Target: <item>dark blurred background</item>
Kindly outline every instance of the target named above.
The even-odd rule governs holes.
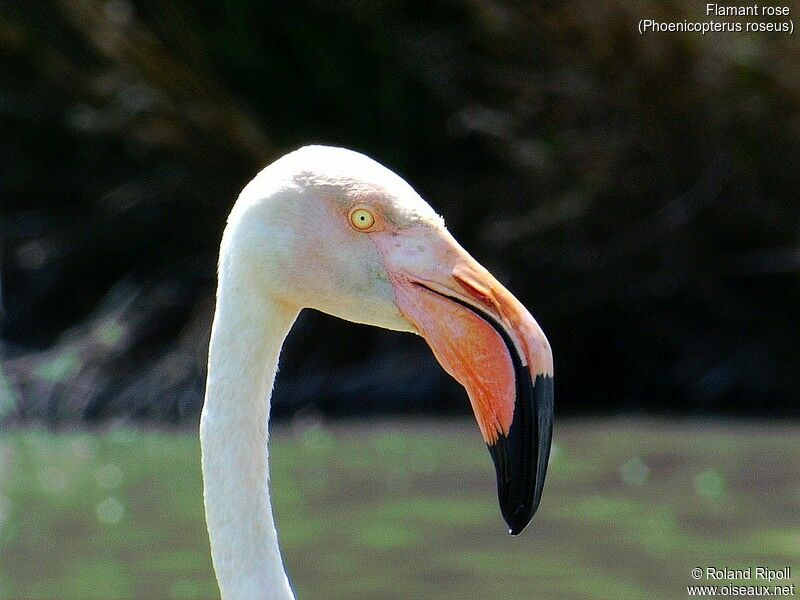
[[[341,145],[364,152],[401,174],[443,215],[453,234],[527,305],[548,334],[556,354],[558,414],[641,413],[796,416],[800,371],[800,46],[786,34],[637,34],[638,19],[701,19],[701,6],[692,0],[632,3],[623,0],[520,3],[490,0],[459,0],[437,4],[393,0],[273,3],[251,0],[210,3],[113,0],[44,2],[6,0],[0,4],[0,358],[0,420],[61,422],[129,417],[168,422],[196,418],[202,402],[206,348],[212,314],[217,249],[226,215],[243,184],[277,156],[309,142]],[[420,338],[350,324],[306,310],[286,344],[274,402],[276,415],[468,412],[465,392],[442,371]]]

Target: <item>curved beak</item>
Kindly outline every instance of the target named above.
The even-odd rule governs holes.
[[[426,236],[427,244],[414,246],[418,253],[395,241],[388,261],[397,268],[389,270],[400,311],[426,340],[443,368],[466,388],[478,424],[495,464],[500,508],[512,535],[519,534],[529,523],[540,503],[550,452],[553,417],[553,364],[550,346],[540,327],[523,305],[443,229],[433,239]]]

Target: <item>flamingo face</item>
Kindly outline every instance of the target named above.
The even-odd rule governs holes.
[[[523,531],[539,505],[549,457],[553,419],[552,355],[548,340],[532,316],[515,297],[459,245],[430,206],[400,177],[361,154],[338,148],[308,146],[276,161],[246,186],[238,205],[261,214],[240,220],[256,226],[236,236],[257,245],[242,255],[262,257],[249,267],[271,295],[292,306],[313,308],[352,321],[421,334],[444,369],[466,388],[480,430],[495,463],[501,511],[513,535]]]

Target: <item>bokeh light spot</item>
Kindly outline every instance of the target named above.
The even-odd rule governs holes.
[[[725,486],[725,480],[722,474],[715,470],[707,470],[700,473],[696,476],[694,481],[697,492],[701,495],[710,498],[718,498],[722,496]]]
[[[650,471],[646,463],[639,457],[634,457],[623,464],[620,468],[620,476],[625,483],[636,485],[641,485],[645,483],[649,477]]]
[[[125,510],[123,504],[115,497],[111,496],[97,504],[96,511],[97,520],[102,523],[108,525],[118,524],[124,515]]]

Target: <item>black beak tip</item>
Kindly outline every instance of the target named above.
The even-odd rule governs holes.
[[[534,503],[532,506],[523,504],[517,506],[515,510],[505,512],[504,517],[508,526],[509,535],[515,536],[519,535],[530,523],[538,507],[538,498],[534,498]]]
[[[517,536],[522,533],[529,521],[522,523],[509,523],[509,534],[513,536]]]
[[[531,521],[540,503],[549,458],[552,434],[553,408],[553,382],[551,376],[540,374],[532,379],[526,371],[526,377],[520,379],[523,383],[517,397],[514,418],[508,436],[502,436],[493,444],[489,446],[497,471],[498,489],[501,511],[512,536],[519,535]]]

